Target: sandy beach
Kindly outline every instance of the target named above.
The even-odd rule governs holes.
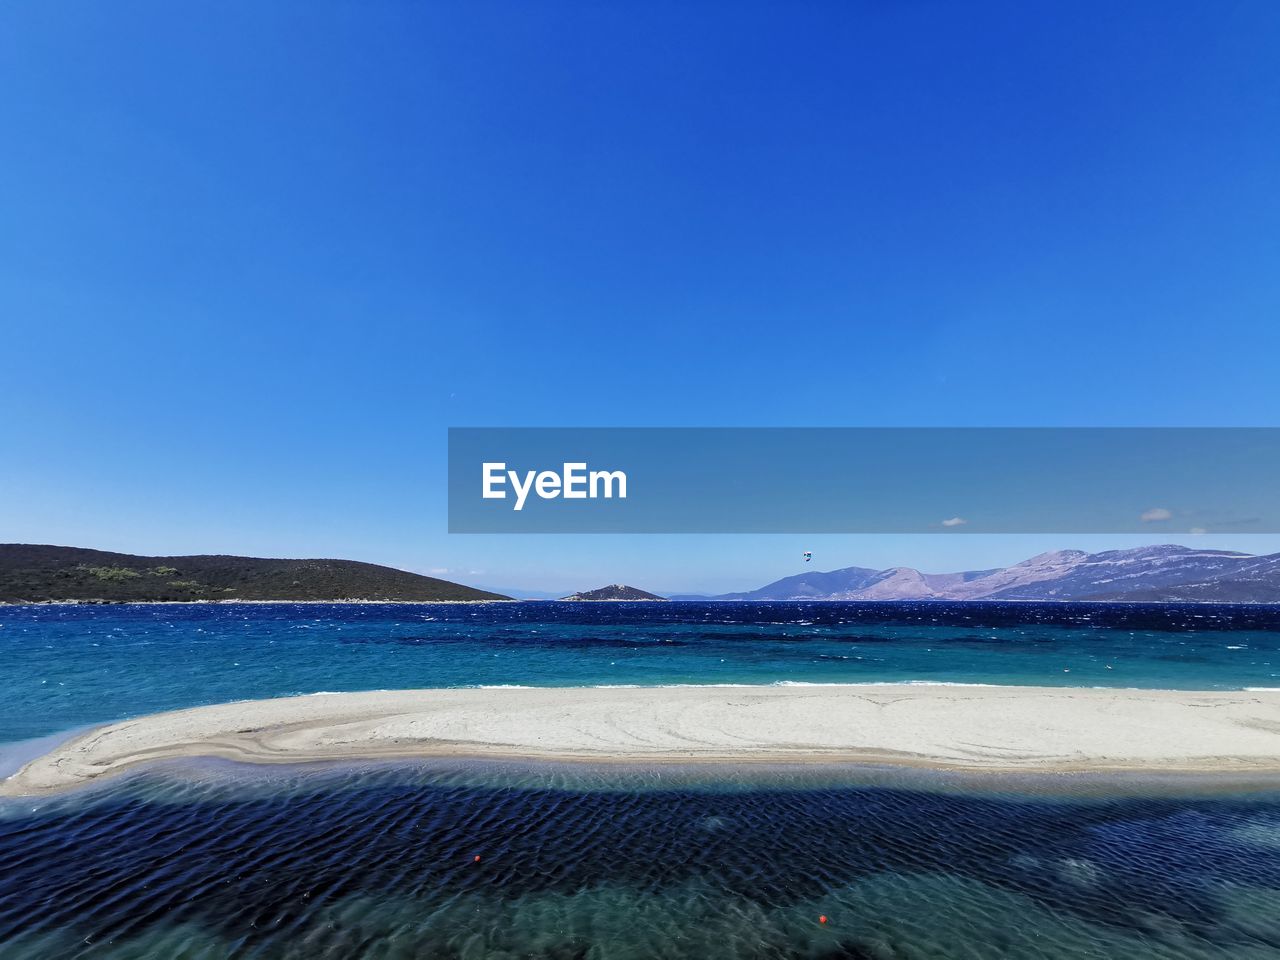
[[[0,795],[26,795],[65,790],[155,759],[204,756],[262,763],[420,756],[517,757],[560,760],[686,762],[871,762],[979,770],[1280,771],[1280,692],[1201,692],[1027,687],[844,685],[747,687],[442,689],[330,694],[225,704],[151,715],[99,727],[66,742],[0,783]]]

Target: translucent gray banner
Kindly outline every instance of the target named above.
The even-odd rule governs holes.
[[[455,533],[1117,533],[1280,532],[1280,428],[456,428],[449,430],[449,530]]]

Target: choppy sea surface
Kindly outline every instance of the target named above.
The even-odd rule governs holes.
[[[0,742],[28,739],[87,724],[200,704],[331,691],[496,685],[587,686],[621,684],[940,682],[1201,689],[1280,688],[1280,607],[1183,605],[862,603],[504,603],[471,605],[244,604],[0,607]]]
[[[1280,781],[1060,776],[988,778],[864,768],[592,768],[575,765],[437,762],[288,767],[189,761],[155,766],[72,795],[0,801],[0,958],[621,958],[1280,957]],[[229,700],[329,691],[430,686],[901,682],[998,683],[1221,689],[1280,687],[1280,612],[1262,607],[918,604],[505,604],[477,606],[263,605],[0,608],[0,738],[11,761],[70,729],[147,712]]]

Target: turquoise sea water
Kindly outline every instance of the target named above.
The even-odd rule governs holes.
[[[975,777],[863,767],[624,767],[443,761],[270,768],[187,760],[159,765],[72,795],[0,801],[0,960],[60,958],[264,958],[639,960],[643,958],[1251,958],[1280,957],[1280,781],[1080,776]],[[495,684],[962,682],[1233,689],[1280,685],[1280,616],[1270,608],[899,604],[507,604],[480,606],[260,605],[0,608],[0,743],[47,736],[86,724],[201,703],[332,690]]]
[[[658,603],[616,604],[523,603],[474,605],[175,605],[0,607],[0,743],[33,738],[78,726],[199,704],[330,691],[485,685],[569,685],[727,683],[945,682],[1208,689],[1280,686],[1280,607],[1074,604],[803,603],[735,604]]]

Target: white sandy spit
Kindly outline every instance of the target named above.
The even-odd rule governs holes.
[[[262,763],[394,757],[461,756],[633,762],[869,762],[986,770],[1280,771],[1280,691],[1205,692],[994,686],[911,686],[835,685],[815,687],[535,688],[417,690],[346,693],[233,703],[152,715],[95,728],[60,745],[0,783],[0,795],[25,795],[64,790],[154,759],[207,756]]]

